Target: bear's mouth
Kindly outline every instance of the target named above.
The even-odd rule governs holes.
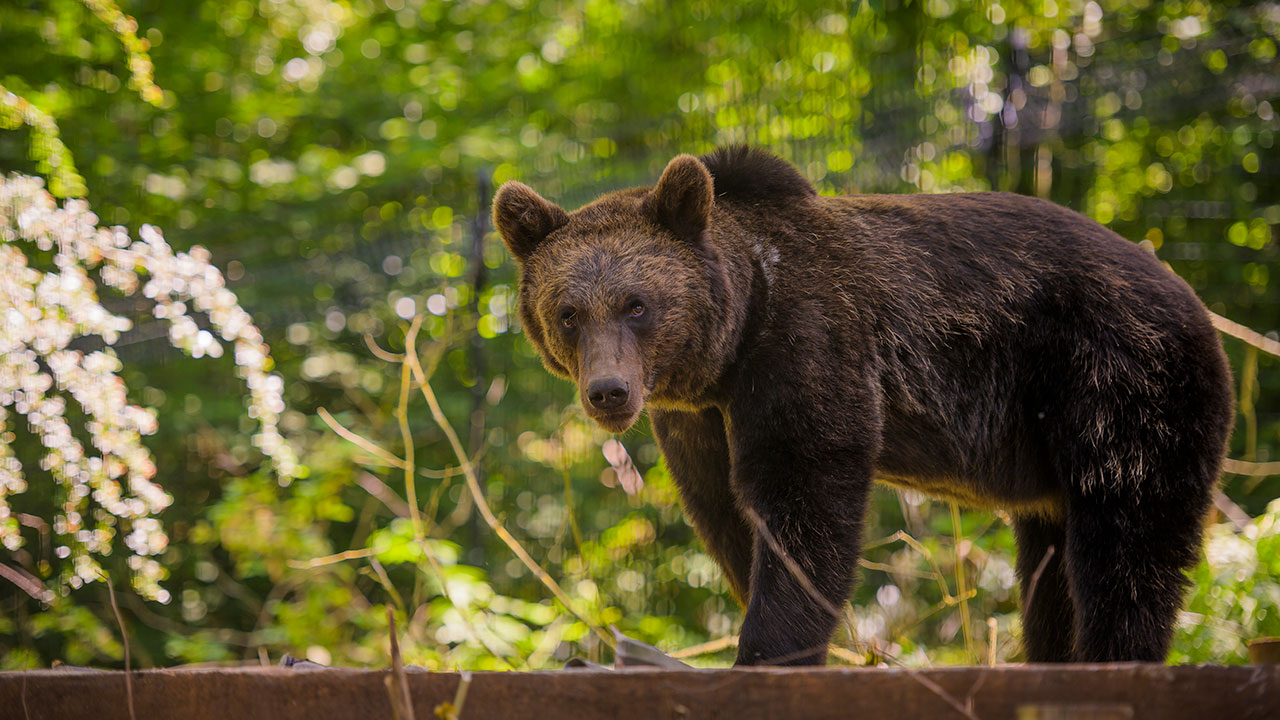
[[[645,406],[648,393],[643,391],[634,395],[621,407],[604,409],[593,407],[587,402],[583,403],[585,414],[600,427],[612,433],[620,434],[631,428],[637,421]]]
[[[604,429],[612,433],[619,434],[624,432],[630,428],[635,423],[639,416],[639,412],[634,412],[627,411],[607,414],[603,413],[591,415],[590,416],[595,423]]]
[[[633,388],[621,405],[609,408],[609,403],[601,402],[599,398],[590,400],[589,383],[579,383],[581,406],[589,418],[606,431],[616,434],[624,433],[634,425],[642,412],[651,393],[649,383],[643,382],[644,378],[632,378],[622,383],[623,388]]]

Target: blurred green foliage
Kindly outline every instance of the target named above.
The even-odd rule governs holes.
[[[647,481],[639,495],[624,495],[568,385],[549,378],[523,338],[513,313],[516,273],[494,233],[474,236],[494,185],[517,176],[569,208],[607,190],[652,182],[670,156],[733,141],[772,145],[827,192],[1005,189],[1056,199],[1149,246],[1193,286],[1212,310],[1265,332],[1280,327],[1276,227],[1279,222],[1280,9],[1273,3],[1135,0],[764,2],[302,0],[125,2],[140,44],[127,46],[79,0],[19,0],[0,5],[0,83],[56,121],[103,223],[161,225],[175,247],[207,246],[270,341],[292,407],[283,420],[306,465],[306,477],[281,488],[248,444],[233,372],[209,372],[163,349],[143,322],[117,347],[138,402],[159,408],[162,431],[149,442],[175,505],[167,512],[170,606],[121,597],[137,664],[255,661],[288,652],[322,662],[381,666],[388,660],[384,603],[398,608],[405,660],[433,667],[528,668],[555,666],[571,653],[607,660],[607,652],[583,623],[553,604],[544,588],[477,518],[447,442],[418,397],[403,406],[418,469],[415,494],[428,518],[424,546],[406,521],[403,473],[330,431],[317,411],[402,458],[400,365],[377,357],[364,338],[400,354],[409,316],[425,314],[423,353],[439,360],[431,384],[480,469],[488,503],[588,619],[672,650],[732,635],[740,616],[717,569],[682,518],[676,493],[645,428],[621,438]],[[1002,516],[965,512],[955,528],[947,505],[878,489],[869,526],[864,571],[840,642],[871,663],[890,654],[913,664],[1019,659],[1012,533]],[[1239,662],[1244,639],[1277,629],[1274,505],[1245,535],[1215,526],[1173,659]],[[42,605],[0,583],[0,667],[69,663],[119,666],[122,652],[101,584]],[[1243,391],[1234,458],[1280,460],[1280,374],[1276,360],[1226,339]],[[0,132],[0,169],[48,173],[48,144],[37,127]],[[1249,514],[1264,514],[1280,480],[1227,476],[1225,492]],[[46,578],[57,563],[32,527],[27,548],[0,558]],[[149,50],[159,91],[146,91],[129,54]],[[47,518],[37,481],[14,509]],[[971,627],[961,627],[956,573],[964,573]],[[694,661],[727,663],[731,648]]]

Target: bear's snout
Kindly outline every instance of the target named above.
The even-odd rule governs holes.
[[[629,397],[629,392],[627,386],[619,377],[606,377],[593,380],[589,383],[587,396],[590,403],[594,408],[601,410],[615,410],[626,404]]]

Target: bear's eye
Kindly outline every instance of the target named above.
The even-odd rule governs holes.
[[[571,309],[567,309],[563,311],[562,310],[560,318],[562,326],[567,330],[572,330],[576,328],[576,311]]]
[[[630,305],[629,312],[629,316],[632,318],[638,318],[644,315],[645,311],[645,307],[643,303],[636,301]]]

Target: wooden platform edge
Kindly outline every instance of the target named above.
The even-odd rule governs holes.
[[[820,669],[580,670],[523,673],[472,672],[462,719],[555,718],[624,720],[658,718],[896,718],[994,720],[1092,717],[1179,720],[1280,718],[1280,665],[1231,667],[1119,664],[1111,665],[1022,665],[920,669],[824,668]],[[134,671],[134,701],[138,720],[290,720],[317,720],[392,717],[384,679],[389,671],[346,669],[221,668]],[[123,671],[39,670],[0,673],[0,718],[47,719],[129,720]],[[410,672],[409,681],[417,718],[430,720],[438,704],[452,700],[460,679],[459,673]]]

